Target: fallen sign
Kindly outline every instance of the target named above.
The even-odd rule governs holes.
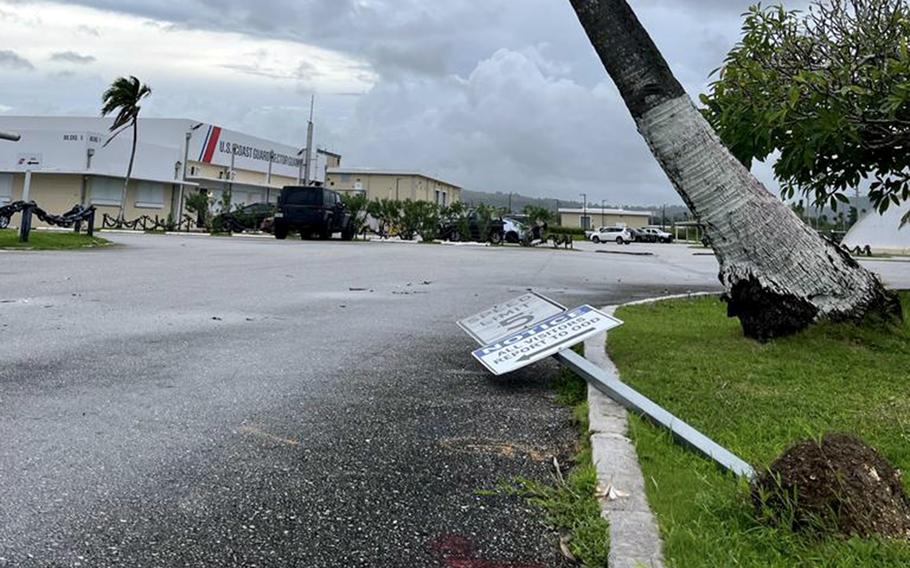
[[[669,430],[675,439],[705,456],[727,471],[749,479],[755,476],[754,468],[747,463],[688,424],[621,381],[618,376],[599,367],[571,350],[571,347],[597,334],[620,326],[623,322],[588,305],[569,310],[541,295],[532,293],[502,304],[458,322],[459,326],[483,346],[472,353],[488,370],[497,375],[514,371],[549,356],[553,356],[596,388],[624,407]],[[512,331],[493,341],[484,340],[498,331]],[[541,316],[557,307],[563,309],[560,313],[545,318]],[[528,326],[519,331],[509,330],[509,326]]]
[[[588,338],[605,331],[618,327],[623,322],[587,305],[557,314],[538,322],[534,322],[531,326],[496,340],[473,352],[474,357],[496,376],[511,372],[570,348]]]
[[[566,308],[552,300],[534,292],[529,292],[523,295],[457,322],[460,327],[481,345],[485,345],[508,335],[535,325],[547,319],[565,312]]]

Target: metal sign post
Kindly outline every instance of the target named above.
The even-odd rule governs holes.
[[[750,465],[685,422],[632,388],[611,373],[572,351],[571,347],[597,334],[622,325],[621,321],[588,306],[567,310],[554,301],[535,293],[529,293],[458,322],[459,326],[483,346],[472,353],[492,373],[499,375],[514,371],[550,356],[566,366],[622,406],[669,430],[676,440],[712,460],[725,470],[750,479],[756,474]]]

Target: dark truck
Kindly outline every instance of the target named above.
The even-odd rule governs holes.
[[[285,239],[290,231],[298,231],[304,240],[315,234],[324,239],[330,239],[334,233],[341,232],[343,240],[352,240],[354,236],[354,227],[351,216],[338,193],[323,187],[286,186],[281,191],[278,200],[273,229],[276,239]]]

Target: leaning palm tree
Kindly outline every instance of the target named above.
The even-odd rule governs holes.
[[[128,186],[132,173],[135,157],[138,135],[138,118],[141,108],[140,101],[151,94],[151,88],[144,84],[134,76],[117,78],[103,94],[102,99],[103,105],[101,111],[101,116],[106,116],[116,111],[116,117],[109,130],[112,134],[103,146],[107,146],[115,137],[131,126],[133,132],[131,152],[129,163],[122,191],[118,220],[122,222],[124,218]]]
[[[873,274],[859,266],[850,256],[837,246],[825,240],[800,221],[787,205],[773,195],[727,150],[689,98],[626,0],[569,0],[609,75],[614,81],[639,130],[681,197],[703,226],[720,262],[720,279],[725,288],[729,316],[739,318],[746,336],[763,340],[800,331],[818,319],[858,320],[872,314],[891,319],[902,317],[900,303]]]

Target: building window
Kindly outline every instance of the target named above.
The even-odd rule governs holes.
[[[592,226],[592,220],[590,216],[581,216],[580,220],[581,224],[581,228],[585,230],[590,230]]]
[[[113,178],[93,178],[91,181],[91,189],[90,191],[91,197],[90,201],[92,205],[111,206],[119,206],[121,202],[121,194],[123,186],[123,181]]]
[[[441,202],[441,194],[440,190],[436,189],[435,192],[435,202],[438,206]]]
[[[442,192],[442,206],[447,206],[448,202],[448,195],[446,191]]]
[[[135,206],[138,208],[152,208],[159,209],[164,207],[164,188],[162,184],[149,182],[139,182]]]
[[[12,186],[13,174],[0,174],[0,203],[10,202],[12,198]]]

